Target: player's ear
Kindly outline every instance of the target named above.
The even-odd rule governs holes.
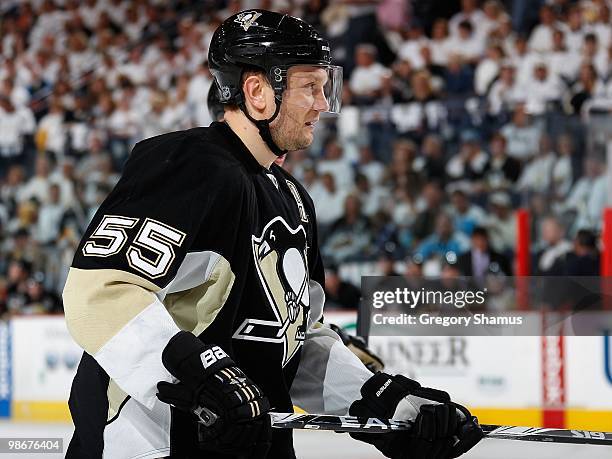
[[[274,92],[266,80],[265,76],[261,74],[251,74],[244,79],[243,88],[243,92],[248,109],[252,107],[254,112],[262,113],[266,112],[266,109],[270,102],[270,92],[272,92],[272,98]]]

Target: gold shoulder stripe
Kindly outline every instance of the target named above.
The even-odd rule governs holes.
[[[75,341],[89,354],[95,355],[102,346],[116,334],[132,319],[156,300],[154,293],[161,289],[155,284],[137,275],[125,271],[108,269],[96,270],[87,270],[75,268],[70,269],[63,293],[65,315],[68,328]]]

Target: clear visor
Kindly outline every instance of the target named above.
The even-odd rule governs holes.
[[[287,72],[287,81],[286,88],[283,93],[283,99],[287,104],[297,106],[301,108],[314,110],[320,112],[339,113],[341,107],[343,78],[342,75],[342,67],[327,65],[316,66],[312,65],[306,66],[294,66],[289,68]]]

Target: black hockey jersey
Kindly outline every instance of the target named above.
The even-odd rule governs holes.
[[[85,351],[72,387],[69,404],[76,429],[66,457],[119,458],[198,457],[196,426],[190,417],[156,399],[156,383],[173,379],[161,363],[161,353],[169,339],[181,329],[191,331],[205,342],[220,345],[263,390],[275,411],[292,412],[295,398],[304,398],[302,405],[315,409],[333,411],[344,414],[366,376],[360,365],[353,361],[357,376],[349,376],[355,389],[338,396],[324,388],[328,362],[337,360],[346,367],[349,357],[319,352],[338,345],[334,337],[321,337],[327,344],[311,346],[315,367],[304,370],[303,386],[293,384],[309,328],[321,314],[323,273],[318,251],[314,206],[304,189],[280,167],[263,168],[225,123],[213,123],[210,127],[170,133],[143,141],[135,145],[120,181],[97,211],[77,250],[64,290],[65,315],[71,334]],[[275,430],[269,458],[294,458],[291,430]]]

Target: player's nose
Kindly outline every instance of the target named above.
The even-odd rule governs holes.
[[[329,111],[330,106],[324,94],[320,94],[319,96],[315,98],[315,102],[313,106],[313,109],[319,112],[325,112]]]

